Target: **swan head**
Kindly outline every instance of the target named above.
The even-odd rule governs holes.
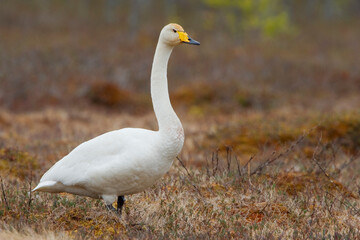
[[[195,45],[200,45],[200,43],[192,39],[184,30],[179,24],[174,23],[170,23],[163,28],[160,34],[160,39],[165,43],[171,46],[175,46],[180,44],[183,43]]]

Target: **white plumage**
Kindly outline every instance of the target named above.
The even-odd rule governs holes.
[[[170,24],[162,28],[155,53],[151,75],[151,95],[154,109],[159,126],[158,131],[135,128],[127,128],[106,133],[81,144],[50,168],[42,177],[39,184],[32,190],[55,193],[64,192],[96,198],[103,198],[106,204],[111,208],[111,204],[118,198],[131,194],[138,193],[151,186],[169,170],[175,157],[181,151],[184,141],[184,134],[182,126],[170,103],[167,84],[167,64],[173,47],[183,42],[190,44],[200,44],[190,38],[178,24]],[[118,207],[121,213],[122,201]]]

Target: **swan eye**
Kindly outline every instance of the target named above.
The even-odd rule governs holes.
[[[174,28],[173,31],[175,34],[177,32]]]

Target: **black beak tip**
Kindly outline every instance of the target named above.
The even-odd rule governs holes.
[[[193,40],[195,42],[192,44],[196,45],[200,45],[200,42]]]
[[[185,42],[183,43],[194,45],[200,45],[200,42],[197,41],[190,38],[188,38],[189,42]]]

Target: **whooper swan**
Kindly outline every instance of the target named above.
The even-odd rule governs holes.
[[[182,149],[184,141],[184,132],[180,121],[171,105],[168,92],[167,77],[167,67],[169,58],[174,47],[182,43],[199,45],[200,43],[190,38],[181,26],[177,24],[168,24],[161,30],[153,61],[151,76],[151,95],[154,111],[158,122],[159,130],[154,131],[136,128],[126,128],[105,133],[81,144],[51,167],[42,177],[39,184],[32,190],[54,193],[65,192],[95,198],[102,198],[105,202],[108,209],[121,213],[124,202],[124,195],[138,193],[151,186],[169,170],[175,158]],[[117,199],[117,210],[111,204]]]

